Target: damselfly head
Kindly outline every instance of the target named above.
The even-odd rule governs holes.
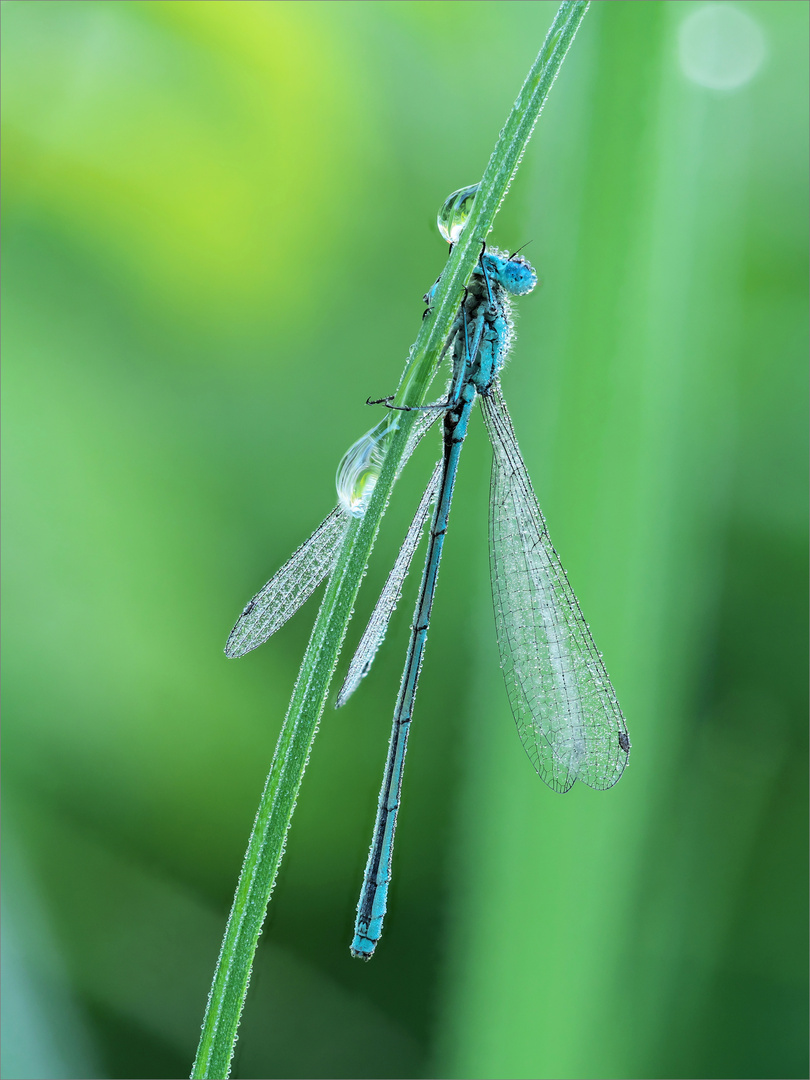
[[[521,255],[515,255],[505,263],[502,276],[502,283],[507,290],[516,295],[524,295],[532,291],[537,284],[537,274],[529,262]]]
[[[524,295],[532,291],[537,283],[537,274],[529,262],[522,255],[516,254],[510,257],[494,248],[488,248],[482,255],[477,270],[478,274],[485,271],[490,280],[496,281],[509,293],[516,295]]]

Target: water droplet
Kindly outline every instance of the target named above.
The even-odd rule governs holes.
[[[390,414],[353,444],[345,454],[338,468],[336,478],[337,493],[341,507],[349,516],[362,517],[367,509],[378,480],[389,441],[398,424],[398,417]]]
[[[480,183],[476,183],[453,192],[445,201],[437,216],[437,224],[440,232],[446,241],[451,244],[456,244],[465,226],[471,212],[475,195],[480,187]]]

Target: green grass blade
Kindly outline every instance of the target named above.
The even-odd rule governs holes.
[[[588,3],[565,0],[560,6],[540,51],[529,71],[491,155],[463,233],[454,247],[442,276],[433,304],[434,316],[426,320],[412,351],[412,358],[402,380],[397,403],[413,405],[423,401],[433,374],[433,363],[448,334],[464,291],[481,251],[481,245],[491,230],[498,210],[516,172],[548,94],[588,7]]]
[[[337,564],[328,584],[299,674],[255,820],[217,964],[192,1078],[227,1078],[256,948],[302,779],[361,580],[417,414],[405,413],[392,439],[369,508],[362,519],[352,521]],[[560,6],[545,41],[528,74],[490,158],[465,229],[450,256],[435,298],[432,315],[424,321],[399,388],[398,403],[414,405],[423,403],[435,372],[435,361],[449,330],[485,239],[518,166],[546,98],[589,4],[583,0],[566,0]]]

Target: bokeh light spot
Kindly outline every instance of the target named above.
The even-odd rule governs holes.
[[[765,39],[757,22],[734,6],[725,3],[707,5],[695,11],[682,21],[679,31],[679,59],[681,68],[686,77],[697,84],[711,89],[730,90],[741,87],[756,74],[766,55]]]

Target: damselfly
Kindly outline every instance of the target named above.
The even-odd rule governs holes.
[[[433,506],[426,559],[397,703],[373,836],[358,907],[352,955],[369,959],[381,936],[391,872],[393,845],[407,742],[460,454],[475,401],[479,398],[493,451],[490,503],[490,561],[497,636],[509,700],[524,748],[541,778],[555,791],[566,792],[577,779],[594,789],[607,789],[617,782],[627,764],[630,746],[625,722],[601,657],[551,541],[516,440],[498,379],[514,337],[510,297],[528,294],[536,285],[536,273],[525,258],[491,249],[483,250],[444,348],[452,360],[452,374],[445,401],[424,408],[413,428],[405,459],[439,415],[443,424],[443,451],[356,652],[335,705],[342,706],[366,674],[383,639],[420,538]],[[225,650],[228,657],[240,656],[262,643],[290,617],[334,567],[351,517],[364,514],[379,473],[391,420],[384,420],[350,449],[338,470],[339,505],[247,606],[232,631]],[[442,209],[461,196],[469,199],[472,188],[453,194]],[[435,286],[425,298],[429,305]]]

